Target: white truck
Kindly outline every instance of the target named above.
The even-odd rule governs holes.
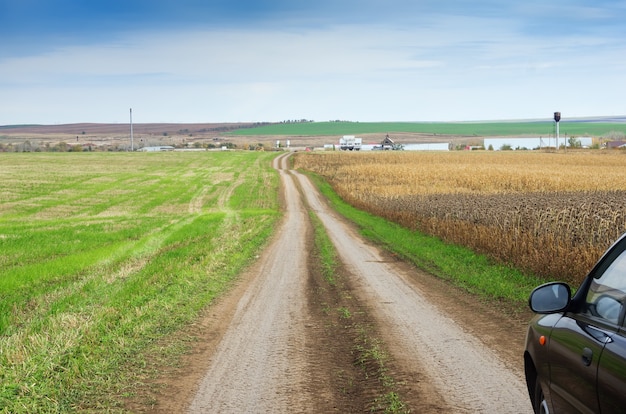
[[[350,135],[344,135],[339,141],[339,146],[340,150],[347,150],[351,151],[355,150],[357,151],[361,149],[362,143],[362,138],[357,137]]]

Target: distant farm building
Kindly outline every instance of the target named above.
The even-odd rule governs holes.
[[[570,147],[570,138],[563,137],[559,138],[558,146],[555,137],[539,137],[511,138],[503,137],[501,138],[484,138],[484,148],[487,149],[499,150],[504,149],[510,149],[514,150],[519,149],[526,149],[530,150],[546,148],[554,148],[564,146]],[[582,147],[591,147],[593,143],[593,139],[590,137],[576,137],[575,140]]]
[[[349,135],[344,135],[339,141],[339,146],[340,150],[351,151],[357,151],[361,149],[362,145],[362,138]]]
[[[387,134],[379,146],[375,146],[371,149],[374,150],[402,150],[404,146],[395,143],[389,136],[388,134]]]

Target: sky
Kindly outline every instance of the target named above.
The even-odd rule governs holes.
[[[341,120],[360,122],[404,121],[431,122],[537,119],[549,119],[559,110],[563,118],[626,115],[626,1],[616,0],[474,0],[252,0],[0,0],[0,124],[128,123],[130,108],[135,123],[275,122],[304,119],[318,121]]]

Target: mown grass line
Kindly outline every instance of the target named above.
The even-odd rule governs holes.
[[[0,173],[8,178],[0,187],[13,202],[1,206],[6,214],[0,216],[0,382],[0,412],[15,413],[92,411],[125,412],[125,402],[158,367],[154,359],[169,363],[188,348],[191,339],[177,333],[193,322],[200,312],[226,289],[262,248],[270,236],[280,215],[278,208],[278,175],[271,167],[272,154],[248,153],[197,153],[191,154],[67,154],[1,158]],[[230,189],[224,206],[213,195],[218,187]],[[239,194],[255,193],[255,202],[238,201]],[[33,190],[24,191],[20,181],[37,183]],[[77,203],[98,208],[76,208]],[[258,189],[259,175],[266,185]]]
[[[410,411],[399,395],[396,384],[386,365],[389,360],[389,356],[380,340],[375,335],[371,327],[357,323],[344,325],[344,329],[350,330],[349,335],[354,336],[354,358],[356,366],[362,370],[364,376],[373,375],[378,381],[382,394],[369,403],[370,411],[374,412],[397,413],[406,413]],[[321,221],[311,210],[309,214],[314,230],[315,250],[324,280],[332,287],[342,289],[337,270],[339,263],[338,254]],[[349,321],[355,311],[345,305],[336,310],[341,318]],[[345,295],[350,294],[346,292],[341,293]]]
[[[514,306],[525,306],[528,296],[532,289],[543,282],[538,277],[524,273],[512,267],[494,263],[484,255],[478,255],[464,247],[445,243],[439,239],[410,230],[378,217],[354,208],[342,200],[332,189],[329,184],[318,176],[310,174],[311,178],[324,196],[328,198],[334,209],[357,225],[363,236],[381,245],[389,251],[425,270],[434,275],[449,281],[471,293],[487,299],[508,301]]]

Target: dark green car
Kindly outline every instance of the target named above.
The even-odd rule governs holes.
[[[569,285],[562,283],[549,283],[536,288],[530,295],[529,304],[532,310],[538,314],[532,319],[527,333],[524,357],[526,381],[535,413],[626,413],[626,329],[624,325],[626,290],[626,233],[607,250],[585,279],[573,297]]]

